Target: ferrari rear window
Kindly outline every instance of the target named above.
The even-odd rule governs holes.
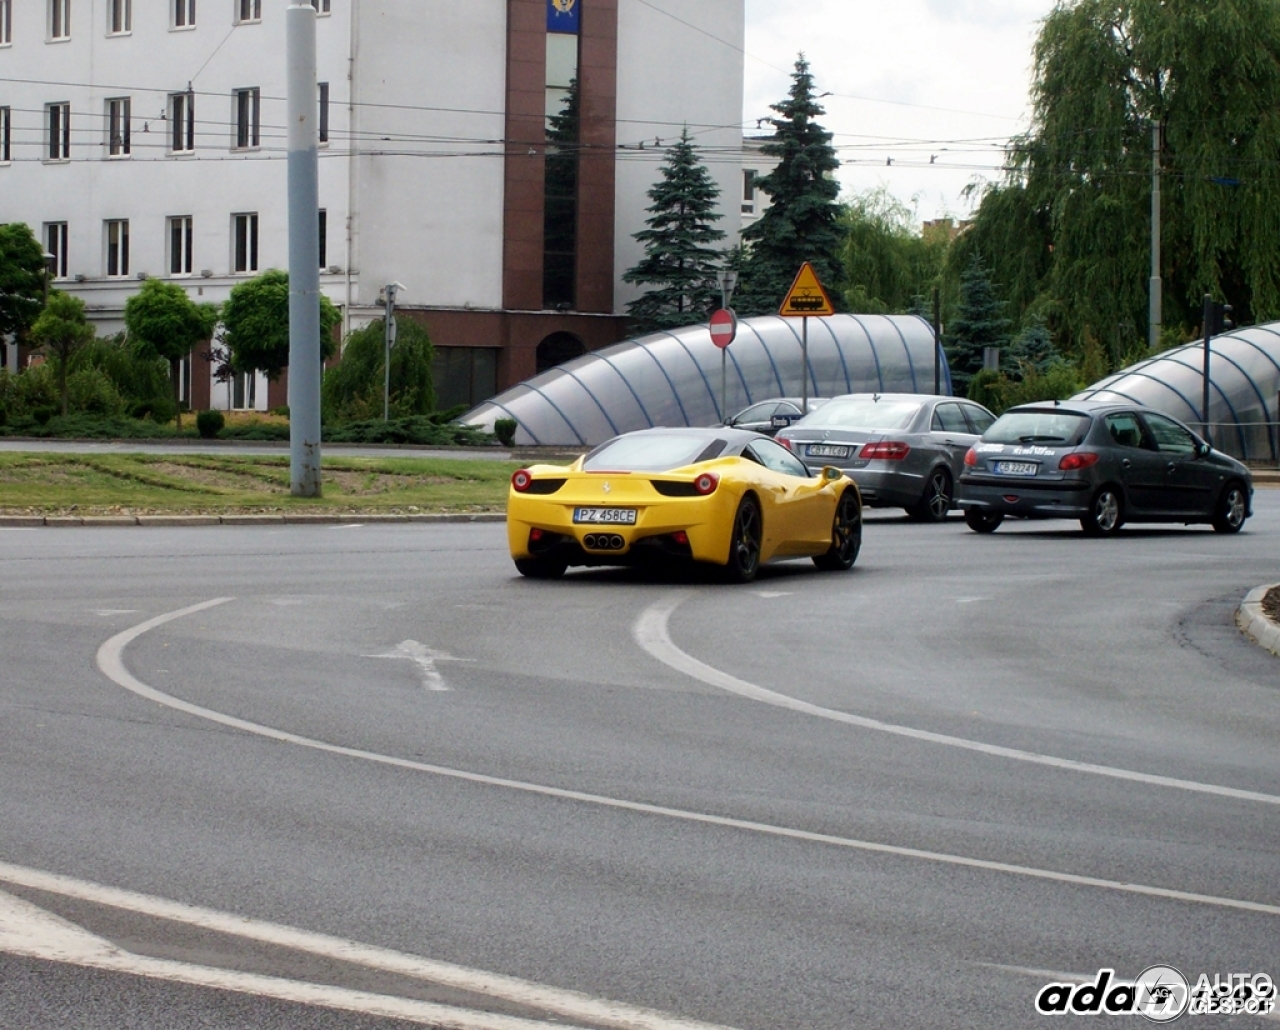
[[[796,424],[806,428],[883,429],[905,429],[921,409],[921,401],[876,399],[869,397],[839,398],[831,400]]]
[[[727,442],[721,439],[710,440],[703,434],[671,432],[673,433],[627,435],[608,442],[588,455],[583,464],[584,471],[666,471],[716,457],[726,448]]]
[[[1005,413],[981,436],[984,443],[1013,444],[1031,444],[1036,443],[1064,446],[1076,446],[1083,439],[1091,423],[1090,417],[1079,413],[1053,410],[1025,410]]]

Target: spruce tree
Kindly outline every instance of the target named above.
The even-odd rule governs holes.
[[[700,160],[686,126],[677,142],[666,151],[660,179],[647,194],[652,201],[646,228],[633,236],[645,246],[645,257],[622,276],[626,283],[655,287],[627,305],[634,332],[643,333],[680,327],[703,321],[721,302],[716,274],[724,255],[712,246],[726,235],[713,224],[722,217],[715,204],[721,192]]]
[[[998,297],[979,254],[975,252],[961,277],[959,302],[955,317],[947,328],[945,347],[950,365],[953,384],[957,394],[965,393],[973,377],[983,369],[984,347],[1006,347],[1011,322],[1004,316],[1004,306]]]
[[[777,311],[803,262],[810,261],[834,302],[840,304],[838,286],[842,282],[840,252],[843,240],[838,225],[840,209],[836,201],[840,188],[832,175],[840,165],[831,143],[832,135],[814,120],[825,112],[815,99],[813,77],[802,53],[796,63],[789,98],[771,107],[779,116],[770,120],[775,134],[762,148],[762,153],[779,161],[773,171],[756,181],[758,186],[772,201],[760,219],[742,233],[749,255],[734,305],[743,316]]]

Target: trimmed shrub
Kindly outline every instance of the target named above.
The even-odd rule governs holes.
[[[501,445],[508,447],[514,446],[515,436],[518,426],[517,420],[509,418],[496,419],[493,428],[494,434]]]
[[[198,433],[202,439],[212,439],[217,437],[225,426],[225,418],[221,411],[211,409],[198,412],[196,421]]]

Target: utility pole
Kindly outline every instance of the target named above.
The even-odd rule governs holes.
[[[940,395],[941,377],[941,356],[942,352],[941,335],[941,322],[940,291],[938,287],[933,288],[933,334],[934,338],[933,385],[933,395]]]
[[[1152,184],[1151,207],[1151,272],[1149,286],[1149,346],[1152,353],[1159,351],[1162,325],[1161,232],[1162,228],[1161,199],[1161,129],[1159,120],[1152,122]]]
[[[390,370],[391,352],[396,343],[397,327],[395,316],[395,304],[398,291],[404,288],[398,281],[384,286],[384,423],[389,420]]]
[[[302,497],[321,497],[321,419],[320,406],[321,364],[319,286],[318,116],[316,70],[316,11],[310,2],[292,2],[286,11],[287,110],[288,114],[287,153],[289,257],[289,372],[288,397],[290,420],[291,495]]]

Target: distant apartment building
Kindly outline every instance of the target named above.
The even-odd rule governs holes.
[[[625,305],[636,293],[619,278],[642,254],[632,234],[643,228],[664,145],[686,125],[708,151],[733,154],[741,147],[744,0],[705,0],[676,9],[623,0],[311,0],[317,12],[321,285],[351,327],[379,316],[378,295],[384,283],[404,283],[399,303],[427,324],[437,349],[437,390],[441,406],[479,401],[563,359],[621,339]],[[234,285],[268,268],[287,268],[285,2],[269,0],[0,0],[0,222],[26,221],[52,256],[54,286],[82,297],[103,333],[121,328],[124,303],[146,276],[178,281],[199,301],[222,302]],[[284,402],[281,386],[251,379],[212,385],[208,364],[194,359],[183,386],[192,405],[262,407]],[[725,198],[723,226],[733,239],[739,227],[737,160],[710,165]]]

